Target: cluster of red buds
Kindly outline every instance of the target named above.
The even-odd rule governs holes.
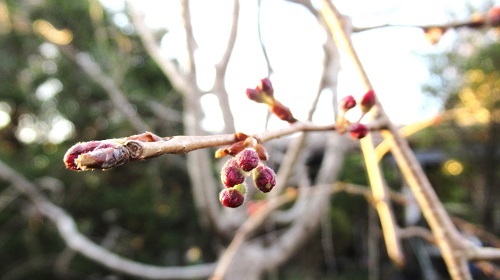
[[[262,160],[267,160],[268,156],[263,146],[257,142],[257,140],[242,133],[236,133],[235,138],[237,142],[228,147],[220,149],[216,151],[216,158],[228,155],[232,156],[225,164],[221,171],[221,180],[225,188],[219,193],[219,200],[223,206],[234,208],[241,206],[245,200],[246,188],[245,179],[252,174],[255,187],[261,191],[266,193],[272,190],[276,183],[276,176],[274,171],[263,163]]]
[[[350,95],[343,98],[339,101],[339,111],[336,126],[337,131],[342,134],[348,132],[352,138],[356,139],[360,139],[366,136],[368,132],[368,128],[363,124],[359,122],[372,108],[376,102],[375,92],[371,89],[365,93],[359,103],[362,114],[358,121],[353,123],[349,122],[345,117],[345,114],[352,108],[356,107],[357,103],[353,96]]]
[[[293,123],[297,121],[293,116],[289,108],[285,106],[274,97],[274,89],[271,82],[269,78],[264,78],[256,88],[253,89],[249,88],[246,91],[247,97],[252,100],[258,103],[263,103],[269,105],[269,110],[279,118],[289,123]]]

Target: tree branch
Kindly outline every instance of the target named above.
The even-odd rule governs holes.
[[[149,125],[142,121],[135,110],[133,110],[133,106],[129,103],[125,95],[118,86],[113,79],[103,72],[100,66],[92,60],[88,54],[80,52],[71,45],[57,45],[61,52],[77,64],[83,72],[104,89],[108,95],[115,108],[123,113],[132,125],[138,132],[150,130]]]
[[[38,190],[37,186],[0,161],[0,177],[9,182],[20,192],[28,197],[38,211],[56,225],[59,233],[69,248],[78,252],[88,258],[110,269],[133,276],[144,278],[157,279],[187,279],[203,277],[207,277],[214,269],[214,264],[207,264],[195,265],[187,267],[163,267],[139,263],[122,257],[98,245],[79,232],[73,218],[64,210],[51,202]]]

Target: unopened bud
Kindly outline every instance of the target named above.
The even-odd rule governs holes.
[[[224,166],[221,171],[221,180],[225,187],[228,188],[234,187],[236,185],[243,183],[245,179],[245,175],[243,171],[234,158],[232,158],[228,160]]]
[[[272,190],[272,189],[276,184],[276,175],[274,171],[270,168],[269,167],[262,164],[261,164],[255,168],[253,172],[253,178],[255,186],[260,190],[265,193],[266,193]]]
[[[246,94],[249,99],[258,103],[264,103],[264,97],[261,91],[260,91],[256,89],[247,88],[246,93]]]
[[[363,138],[367,135],[368,131],[367,127],[364,125],[360,123],[355,123],[349,128],[350,136],[354,139],[359,139]]]
[[[289,123],[293,123],[297,121],[293,116],[289,108],[285,106],[281,103],[279,101],[275,101],[275,102],[271,107],[272,112],[279,118],[282,120],[286,121]]]
[[[226,207],[234,208],[238,207],[242,205],[244,201],[244,194],[237,190],[239,189],[231,188],[226,188],[221,191],[219,195],[219,199],[222,205]]]
[[[126,148],[120,143],[115,141],[104,140],[102,141],[94,141],[78,143],[70,148],[66,153],[64,157],[64,161],[66,168],[76,171],[94,169],[107,169],[127,163],[130,161],[130,154]]]
[[[274,89],[270,79],[269,78],[265,78],[263,79],[262,79],[260,84],[258,87],[264,94],[270,97],[273,97],[274,95]]]
[[[254,169],[259,163],[259,157],[257,153],[254,149],[251,148],[247,148],[242,151],[236,155],[235,159],[237,163],[244,171],[248,172]]]
[[[362,98],[360,103],[361,109],[363,113],[366,113],[372,108],[376,101],[374,89],[370,89]]]
[[[343,98],[339,101],[339,110],[345,112],[356,106],[356,101],[352,95],[350,95]]]

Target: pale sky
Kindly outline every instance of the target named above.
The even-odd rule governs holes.
[[[456,36],[450,31],[437,45],[432,46],[426,41],[422,31],[415,28],[385,28],[360,33],[353,36],[354,45],[381,101],[392,120],[397,123],[411,123],[436,114],[440,108],[440,103],[421,94],[421,88],[428,78],[428,70],[421,57],[445,50],[454,42]],[[281,0],[264,0],[262,10],[263,40],[267,47],[274,72],[271,77],[277,98],[290,107],[297,119],[304,119],[317,89],[322,67],[324,32],[310,14],[300,6]],[[255,86],[260,79],[266,76],[267,70],[259,44],[257,29],[257,1],[241,1],[240,26],[237,41],[228,71],[226,83],[229,93],[233,112],[236,117],[237,130],[250,133],[262,131],[265,120],[267,107],[247,101],[245,94],[245,88]],[[445,0],[396,1],[345,0],[335,2],[342,13],[351,17],[355,27],[387,23],[402,24],[443,24],[454,20],[466,19],[467,14],[466,3],[481,10],[483,1]],[[199,48],[196,55],[200,86],[209,89],[213,79],[213,65],[219,58],[226,43],[231,19],[232,1],[226,0],[211,1],[191,0],[193,25]],[[134,0],[134,4],[146,14],[146,23],[153,28],[165,28],[169,31],[161,41],[161,46],[166,56],[183,61],[186,53],[179,1]],[[352,65],[342,62],[338,94],[339,98],[349,94],[359,98],[363,93],[361,83],[352,76]],[[325,124],[334,121],[330,93],[324,93],[314,122]],[[220,116],[213,96],[208,95],[203,101],[208,104],[206,126],[215,130],[220,129]],[[106,7],[118,10],[122,8],[121,0],[101,0]],[[126,19],[117,16],[115,23],[127,25]],[[277,121],[271,123],[271,127],[283,125]]]

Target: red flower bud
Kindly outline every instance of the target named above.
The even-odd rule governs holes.
[[[242,151],[236,155],[235,159],[237,163],[244,171],[248,172],[254,169],[259,163],[259,157],[257,153],[254,149],[248,148]]]
[[[78,143],[70,148],[66,153],[64,157],[64,162],[67,169],[74,170],[101,169],[107,169],[124,164],[130,161],[130,154],[126,148],[120,143],[116,141],[102,140],[104,141],[94,141]]]
[[[375,94],[374,90],[370,89],[362,98],[360,104],[361,106],[361,110],[365,113],[367,112],[372,108],[376,101]]]
[[[275,101],[275,102],[271,107],[272,112],[279,118],[282,120],[286,121],[289,123],[293,123],[297,121],[293,116],[289,108],[285,106],[278,101]]]
[[[245,179],[245,175],[244,172],[238,164],[234,158],[232,158],[228,160],[224,166],[221,171],[221,180],[225,187],[230,188],[235,186],[236,185],[243,183]]]
[[[500,26],[500,6],[495,6],[497,7],[493,7],[488,11],[487,15],[489,24],[494,27],[496,27]]]
[[[258,103],[264,103],[264,98],[263,93],[256,89],[247,88],[246,93],[246,94],[249,99]]]
[[[236,188],[228,188],[222,190],[219,195],[219,199],[222,205],[226,207],[234,208],[238,207],[242,205],[244,201],[244,194],[243,194]]]
[[[356,102],[353,96],[351,95],[350,95],[343,98],[339,101],[339,108],[340,110],[345,112],[356,106]]]
[[[271,82],[269,78],[263,78],[265,79],[261,79],[261,81],[260,85],[258,85],[257,89],[259,89],[266,95],[270,97],[273,97],[274,95],[274,89]]]
[[[272,169],[267,166],[261,164],[255,168],[253,172],[253,176],[254,184],[258,189],[265,193],[266,193],[272,190],[272,189],[276,184],[276,177],[275,173]]]
[[[354,139],[360,139],[366,136],[368,132],[368,130],[366,126],[362,124],[358,123],[354,123],[349,129],[350,133],[350,136]]]

